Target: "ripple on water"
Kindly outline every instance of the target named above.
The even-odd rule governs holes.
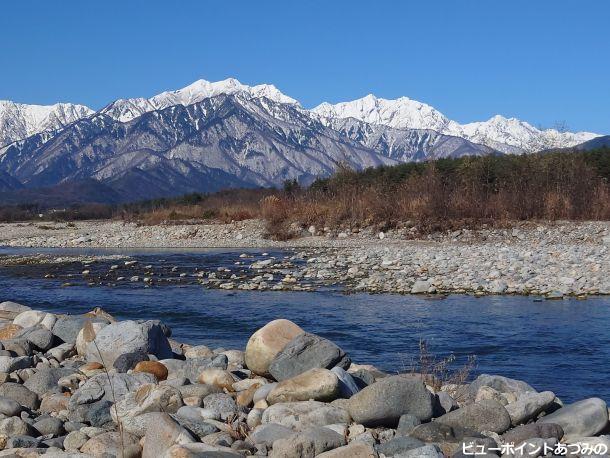
[[[458,363],[464,363],[468,355],[477,355],[477,373],[494,373],[525,380],[539,390],[552,390],[566,402],[596,395],[610,401],[610,386],[606,382],[610,377],[610,334],[606,331],[610,320],[610,298],[534,302],[533,298],[515,296],[476,298],[465,296],[451,296],[443,300],[431,300],[418,296],[351,294],[347,296],[333,290],[311,293],[287,292],[263,292],[207,290],[199,286],[147,288],[132,285],[60,288],[60,281],[11,275],[0,269],[0,300],[14,300],[55,312],[82,313],[98,305],[121,319],[160,318],[172,327],[175,339],[190,343],[203,343],[212,347],[243,348],[252,332],[274,318],[288,318],[308,330],[333,340],[347,351],[355,362],[372,364],[392,372],[407,370],[417,356],[419,339],[426,339],[430,350],[442,356],[455,353]],[[241,252],[216,252],[164,253],[136,253],[143,264],[161,260],[182,269],[233,264]]]

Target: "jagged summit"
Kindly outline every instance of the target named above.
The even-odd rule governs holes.
[[[376,97],[371,94],[349,102],[343,102],[335,104],[323,103],[311,110],[327,122],[334,119],[354,118],[368,123],[379,124],[398,129],[430,129],[442,134],[460,137],[475,143],[479,143],[505,153],[527,153],[552,148],[572,147],[598,136],[597,134],[586,132],[573,133],[569,132],[560,132],[554,129],[540,130],[523,121],[513,118],[507,118],[497,115],[484,122],[475,122],[462,125],[448,118],[431,106],[405,97],[390,100]]]
[[[124,122],[151,111],[158,110],[177,105],[187,106],[201,101],[208,98],[223,94],[229,95],[236,94],[241,94],[247,97],[256,98],[265,97],[277,103],[299,104],[296,100],[283,94],[274,85],[264,84],[250,86],[243,84],[233,77],[217,82],[211,82],[201,79],[181,89],[163,92],[148,99],[142,98],[120,99],[105,107],[102,111],[115,119]]]
[[[5,145],[38,133],[45,131],[51,131],[56,130],[77,120],[93,113],[91,109],[82,105],[67,103],[59,103],[52,105],[31,105],[12,102],[13,101],[0,100],[0,146]]]

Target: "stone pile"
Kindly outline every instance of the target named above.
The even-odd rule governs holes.
[[[336,343],[307,332],[288,320],[273,320],[251,336],[244,351],[183,344],[171,339],[171,330],[158,320],[119,322],[99,308],[80,316],[56,315],[11,302],[1,302],[0,313],[0,457],[136,457],[151,458],[259,456],[343,458],[376,457],[409,457],[418,458],[465,457],[464,446],[476,446],[486,458],[498,456],[501,445],[526,443],[531,446],[583,443],[610,446],[608,407],[602,399],[590,398],[565,406],[551,391],[539,392],[524,382],[499,376],[481,375],[470,383],[433,383],[423,374],[386,375],[372,366],[357,365]],[[538,454],[508,454],[503,456],[545,456]]]

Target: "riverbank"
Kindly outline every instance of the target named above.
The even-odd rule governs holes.
[[[294,250],[294,260],[302,261],[287,265],[285,260],[273,259],[251,262],[238,257],[235,262],[275,277],[275,282],[262,278],[254,285],[250,275],[231,279],[230,269],[225,282],[222,273],[215,273],[212,279],[200,274],[210,287],[222,287],[226,289],[291,289],[291,285],[315,283],[340,284],[348,291],[442,294],[527,294],[554,297],[610,294],[610,222],[570,222],[517,225],[509,229],[466,230],[445,234],[434,234],[418,240],[409,240],[407,230],[342,232],[320,231],[311,227],[311,233],[325,235],[305,236],[285,242],[273,241],[265,238],[264,224],[256,219],[226,224],[190,224],[151,226],[140,226],[111,221],[103,222],[4,224],[0,226],[0,245],[16,247],[119,248],[192,248],[215,247],[248,248],[278,248]]]
[[[605,400],[593,397],[566,405],[550,391],[538,391],[524,381],[486,374],[468,381],[470,366],[437,370],[425,362],[400,375],[357,364],[341,347],[286,320],[274,320],[253,333],[241,349],[216,348],[173,340],[170,328],[158,321],[118,321],[100,308],[81,315],[58,315],[11,302],[0,303],[0,340],[4,349],[0,361],[0,449],[0,456],[100,457],[104,456],[155,457],[211,456],[332,457],[465,457],[477,447],[490,456],[538,456],[533,451],[543,447],[568,447],[570,457],[592,456],[588,450],[595,446],[595,456],[606,456],[610,446],[608,409]],[[526,453],[513,452],[522,444]]]

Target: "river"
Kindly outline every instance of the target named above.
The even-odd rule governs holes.
[[[548,301],[533,297],[503,296],[474,297],[454,295],[443,298],[406,295],[344,294],[340,288],[324,288],[315,292],[250,291],[207,289],[193,282],[148,286],[140,282],[117,283],[112,286],[102,283],[90,286],[83,282],[62,288],[65,278],[44,279],[42,274],[49,266],[2,267],[0,259],[0,300],[11,300],[49,311],[77,314],[99,306],[121,319],[160,319],[172,328],[174,338],[182,342],[218,347],[243,349],[250,335],[258,328],[274,318],[290,319],[309,332],[317,333],[337,343],[357,362],[371,364],[391,372],[409,371],[419,355],[419,341],[425,340],[430,351],[440,358],[455,354],[455,368],[465,363],[469,355],[477,356],[473,374],[492,373],[525,380],[539,390],[551,390],[566,403],[595,395],[610,401],[610,367],[607,363],[610,359],[610,297]],[[156,251],[127,252],[142,264],[162,264],[186,271],[232,265],[242,251],[200,250],[182,252]],[[82,265],[69,264],[55,269],[67,271],[66,276],[77,277]],[[116,261],[102,261],[89,267],[105,271]],[[32,250],[5,250],[1,254],[32,253]],[[272,253],[277,257],[291,254],[276,251]],[[260,249],[251,255],[261,255]]]

